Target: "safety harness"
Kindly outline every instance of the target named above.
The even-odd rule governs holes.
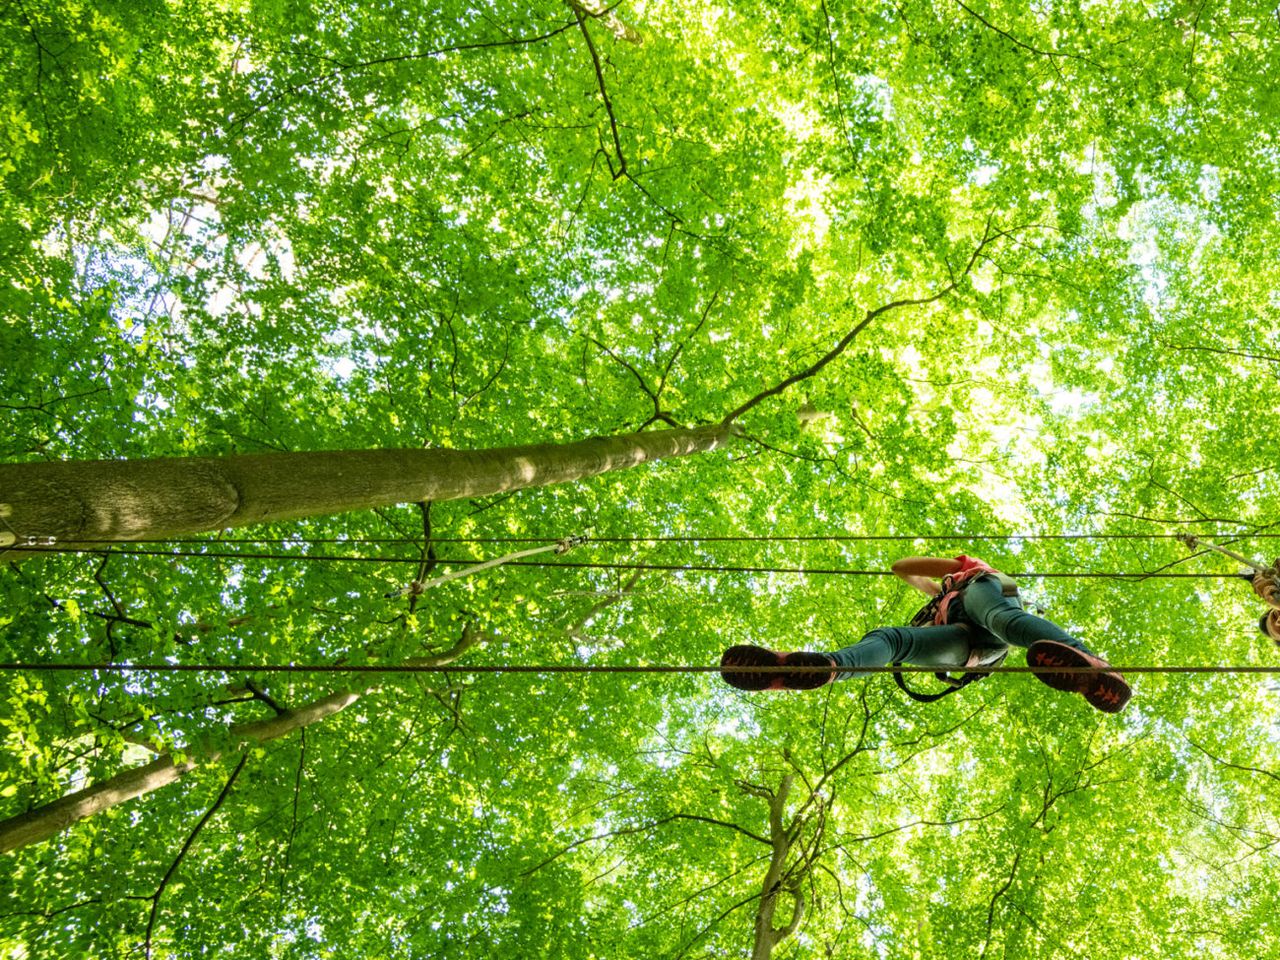
[[[989,572],[1000,581],[1003,596],[1012,599],[1025,606],[1015,581],[1004,573],[992,570],[978,572],[957,585],[951,577],[944,578],[941,591],[933,597],[914,615],[909,625],[915,627],[942,625],[951,621],[955,603],[960,600],[963,592],[974,579]],[[911,689],[900,671],[894,673],[895,682],[911,699],[924,703],[934,702],[990,675],[985,671],[967,672],[953,677],[949,671],[939,671],[934,674],[937,679],[947,685],[945,689],[934,693],[927,693]],[[1007,645],[1002,648],[972,649],[964,668],[1000,666],[1010,650]],[[900,662],[892,666],[903,666]]]

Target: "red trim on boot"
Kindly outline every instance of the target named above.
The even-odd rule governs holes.
[[[1132,694],[1131,688],[1120,673],[1109,669],[1110,665],[1104,660],[1072,646],[1052,640],[1035,641],[1028,649],[1027,664],[1037,670],[1035,677],[1054,689],[1081,694],[1093,707],[1103,712],[1118,713],[1124,708]],[[1056,673],[1051,670],[1056,667],[1079,668],[1103,668],[1105,672],[1095,673]]]

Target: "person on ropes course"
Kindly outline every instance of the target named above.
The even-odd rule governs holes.
[[[1250,580],[1253,590],[1271,609],[1262,615],[1259,621],[1259,630],[1278,645],[1280,645],[1280,586],[1277,585],[1280,580],[1280,561],[1278,561],[1273,572],[1243,574],[1244,578]]]
[[[1060,627],[1023,609],[1013,580],[978,559],[963,555],[956,558],[908,557],[894,563],[892,573],[931,599],[907,627],[876,627],[855,644],[830,653],[804,652],[780,653],[753,645],[733,645],[722,654],[720,672],[726,683],[743,690],[812,689],[859,675],[858,668],[903,663],[949,669],[995,666],[1003,660],[1011,645],[1027,648],[1028,665],[1044,669],[1034,675],[1054,689],[1081,694],[1094,708],[1110,713],[1120,712],[1131,697],[1131,689],[1122,676]],[[748,667],[829,667],[831,672],[811,671],[754,673]],[[1098,668],[1098,673],[1054,673],[1052,668]]]
[[[1241,554],[1217,544],[1201,540],[1198,535],[1186,533],[1177,535],[1178,539],[1194,551],[1203,548],[1220,553],[1247,565],[1249,569],[1238,576],[1251,584],[1253,590],[1271,609],[1262,615],[1258,623],[1259,631],[1280,646],[1280,559],[1276,559],[1270,567]]]

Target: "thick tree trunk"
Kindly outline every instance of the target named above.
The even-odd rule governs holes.
[[[476,451],[398,449],[258,454],[168,459],[0,464],[0,530],[19,547],[34,542],[52,546],[97,541],[153,539],[414,502],[479,497],[581,479],[663,458],[710,451],[722,445],[732,431],[724,424],[690,429],[664,430],[590,439],[566,444],[544,444]]]
[[[99,783],[0,822],[0,854],[49,839],[81,820],[124,802],[173,783],[202,763],[214,763],[222,757],[222,751],[208,751],[180,763],[167,753],[147,764],[123,771]],[[245,745],[273,740],[325,719],[347,708],[378,683],[371,679],[360,686],[335,692],[304,706],[261,721],[238,725],[231,730],[239,750]],[[454,661],[482,638],[469,627],[459,641],[447,651],[435,656],[409,659],[406,665],[437,666]]]

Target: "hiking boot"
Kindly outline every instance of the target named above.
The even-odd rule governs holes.
[[[1109,664],[1104,660],[1077,648],[1055,641],[1042,640],[1034,642],[1027,650],[1027,664],[1034,668],[1045,668],[1044,672],[1037,671],[1034,676],[1054,689],[1081,694],[1093,707],[1104,712],[1119,713],[1131,698],[1131,689],[1120,673],[1108,669],[1099,673],[1054,673],[1051,668],[1110,668]]]
[[[737,688],[750,691],[791,689],[795,690],[816,689],[834,680],[835,662],[824,654],[809,652],[779,653],[754,645],[735,645],[726,650],[721,659],[721,674],[724,681]],[[777,666],[810,667],[827,667],[829,672],[812,671],[782,672],[752,672],[745,668]]]

